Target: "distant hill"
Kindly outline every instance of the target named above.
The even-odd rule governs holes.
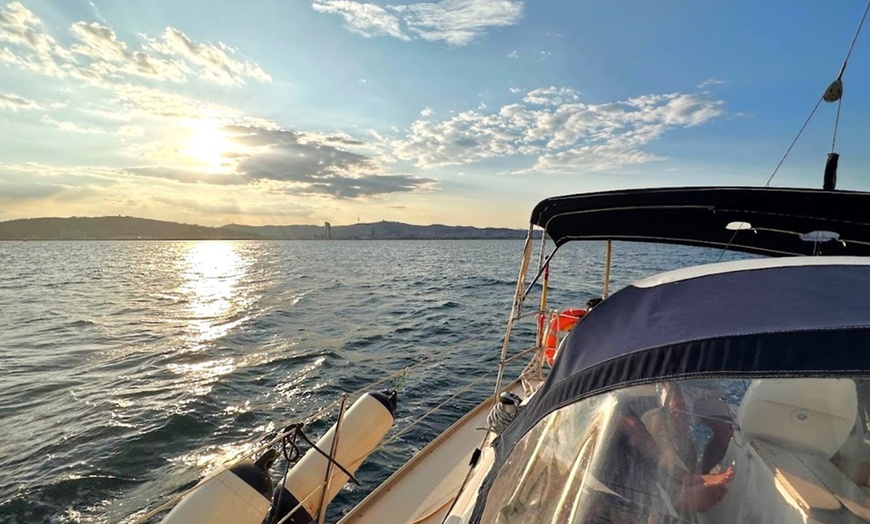
[[[234,224],[224,225],[223,229],[260,235],[265,238],[282,239],[319,239],[330,238],[336,240],[363,239],[521,239],[526,237],[526,230],[502,228],[478,228],[469,226],[423,225],[414,225],[397,222],[382,221],[374,223],[364,223],[342,226],[331,226],[328,238],[325,226],[303,225],[275,226],[250,226]]]
[[[88,217],[24,219],[0,222],[0,240],[193,240],[216,239],[283,239],[296,240],[319,239],[349,240],[356,239],[525,239],[526,230],[499,228],[478,228],[467,226],[429,225],[425,226],[383,221],[375,223],[356,224],[344,226],[332,226],[328,233],[325,226],[305,225],[271,226],[252,226],[233,224],[217,228],[131,217]]]
[[[261,235],[222,228],[216,228],[131,217],[74,217],[72,218],[46,218],[24,219],[0,222],[0,240],[127,240],[132,239],[155,240],[193,240],[216,239],[260,239]]]

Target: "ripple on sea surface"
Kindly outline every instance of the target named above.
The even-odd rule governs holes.
[[[340,393],[356,390],[392,373],[391,385],[402,380],[397,431],[438,405],[440,409],[365,462],[358,475],[365,485],[343,489],[329,513],[335,517],[491,391],[503,330],[510,308],[522,241],[214,242],[48,242],[0,243],[0,312],[6,328],[0,332],[0,465],[0,522],[116,522],[196,482],[203,474],[271,432],[334,401]],[[553,263],[551,298],[555,307],[580,305],[600,291],[602,247],[596,243],[584,248],[563,247]],[[614,258],[615,287],[646,273],[716,257],[707,252],[692,259],[669,249],[639,249],[619,243]],[[309,432],[315,438],[332,423],[329,418],[312,423]],[[520,326],[515,335],[528,342],[533,336],[530,326]],[[481,385],[463,393],[464,386],[483,377]],[[401,378],[403,369],[425,362]],[[428,359],[448,351],[437,363]]]

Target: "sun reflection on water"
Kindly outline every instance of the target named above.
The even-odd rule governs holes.
[[[180,291],[187,301],[188,317],[188,331],[195,342],[204,343],[223,336],[230,330],[246,320],[243,312],[252,300],[250,293],[241,286],[251,263],[242,256],[239,243],[230,242],[206,241],[192,244],[182,261],[183,270]]]
[[[192,364],[170,364],[168,367],[169,370],[188,378],[190,388],[190,392],[196,395],[204,395],[209,393],[211,389],[211,384],[220,377],[232,372],[236,369],[235,362],[231,357],[225,359],[213,360]]]
[[[247,456],[260,445],[257,441],[250,440],[245,442],[211,445],[179,457],[174,461],[190,468],[201,470],[202,475],[207,476],[213,473],[219,468],[231,463],[243,456]],[[275,423],[271,421],[253,428],[248,432],[249,436],[268,434],[276,429]]]
[[[177,314],[177,318],[184,323],[185,334],[182,352],[191,355],[183,361],[169,364],[167,369],[182,379],[186,389],[195,396],[206,395],[220,378],[236,370],[239,364],[234,356],[222,355],[218,357],[201,352],[212,347],[215,342],[246,321],[252,304],[256,299],[256,294],[246,285],[247,277],[252,262],[249,254],[245,253],[243,244],[235,242],[205,241],[187,244],[178,262],[178,274],[181,279],[176,292],[181,299],[182,308]]]

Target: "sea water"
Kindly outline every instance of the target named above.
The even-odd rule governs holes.
[[[522,240],[459,240],[455,241],[235,241],[0,242],[0,522],[123,522],[190,486],[231,457],[256,445],[259,439],[326,406],[344,394],[392,374],[389,385],[400,383],[399,411],[394,434],[440,403],[445,405],[370,457],[356,474],[363,485],[346,487],[330,507],[329,520],[333,521],[447,426],[490,394],[520,264]],[[549,305],[558,308],[578,307],[602,292],[604,244],[565,245],[553,259]],[[718,260],[719,251],[615,242],[611,290],[658,271]],[[532,343],[534,322],[517,329],[513,348],[520,350]],[[328,418],[309,425],[305,431],[315,440],[334,421]]]

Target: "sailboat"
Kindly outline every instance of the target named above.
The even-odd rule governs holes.
[[[497,384],[491,396],[439,435],[341,517],[341,524],[588,523],[870,523],[870,193],[836,189],[838,155],[831,151],[821,189],[757,187],[690,187],[622,190],[551,197],[534,206],[500,355]],[[337,423],[316,443],[305,437],[302,424],[291,425],[256,450],[260,456],[233,464],[140,518],[141,523],[164,511],[163,522],[261,524],[324,522],[327,505],[392,428],[399,392],[388,390],[339,399]],[[645,277],[611,294],[609,289],[613,241],[711,248],[750,255],[745,259],[694,266]],[[551,264],[566,243],[605,242],[604,284],[600,298],[583,307],[554,309],[547,303]],[[534,344],[516,348],[514,333],[521,322],[534,324]],[[274,487],[269,469],[281,454],[293,465]],[[846,63],[820,101],[839,102]],[[506,371],[524,360],[521,373],[510,381]],[[299,437],[309,445],[304,456],[299,450]]]
[[[813,523],[870,522],[870,380],[870,256],[870,193],[835,190],[743,187],[697,187],[600,192],[545,199],[534,210],[500,362],[502,367],[524,356],[529,361],[516,381],[499,383],[498,393],[451,426],[342,517],[340,523],[593,522],[754,522]],[[256,463],[234,466],[191,491],[163,522],[322,522],[326,504],[391,427],[397,396],[389,392],[364,395],[340,415],[338,423],[293,467],[275,493],[260,480],[277,452]],[[524,311],[531,290],[538,289],[546,302],[548,264],[569,241],[602,241],[631,241],[712,247],[765,256],[685,268],[640,279],[587,310],[551,311],[545,305]],[[542,326],[534,346],[511,352],[511,330],[524,319]],[[555,246],[535,271],[530,270],[536,228],[545,229],[544,245]],[[572,311],[576,317],[565,337],[561,334]]]

